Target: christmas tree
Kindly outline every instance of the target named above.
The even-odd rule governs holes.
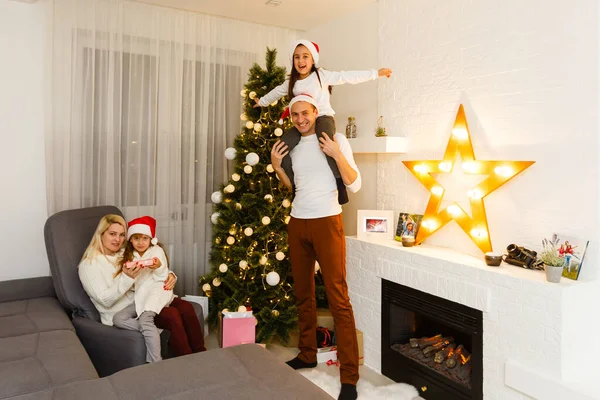
[[[210,301],[208,320],[213,327],[218,322],[218,313],[223,310],[236,311],[245,307],[252,310],[257,320],[257,342],[266,342],[276,335],[284,341],[288,340],[290,330],[297,326],[297,317],[287,242],[287,225],[291,208],[291,193],[279,181],[270,162],[270,152],[273,145],[290,125],[290,121],[280,121],[280,117],[287,105],[286,97],[263,108],[255,108],[255,99],[263,96],[286,80],[286,68],[276,66],[276,50],[267,49],[265,70],[255,63],[250,70],[248,82],[240,93],[244,100],[242,118],[244,125],[233,146],[225,150],[225,158],[234,161],[234,171],[229,182],[221,186],[221,190],[213,193],[214,212],[210,218],[213,225],[212,247],[210,256],[211,272],[200,279],[200,286]],[[321,275],[317,264],[315,271],[317,304],[325,307],[326,301]]]

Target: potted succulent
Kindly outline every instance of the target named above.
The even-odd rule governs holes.
[[[375,132],[375,136],[378,137],[383,137],[387,136],[386,129],[383,125],[383,116],[380,116],[377,122],[377,126]]]
[[[559,239],[555,233],[550,240],[546,239],[542,239],[542,250],[538,256],[538,259],[543,262],[547,281],[556,283],[560,282],[562,275],[565,262],[564,257],[561,257],[559,253]]]

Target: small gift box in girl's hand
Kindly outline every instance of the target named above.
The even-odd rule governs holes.
[[[256,327],[257,320],[253,316],[251,311],[247,311],[245,312],[225,312],[219,315],[219,321],[220,335],[219,333],[220,344],[222,348],[233,346],[250,343],[255,343]]]

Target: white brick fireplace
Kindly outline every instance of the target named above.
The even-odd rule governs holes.
[[[596,336],[594,332],[585,332],[586,303],[592,306],[596,287],[593,283],[576,282],[564,279],[560,284],[546,283],[544,272],[527,270],[505,264],[500,267],[489,267],[480,259],[448,249],[423,245],[404,249],[399,242],[388,240],[365,241],[349,237],[347,241],[347,272],[349,289],[358,327],[364,334],[365,364],[379,372],[381,363],[381,280],[384,279],[483,311],[483,391],[485,400],[540,399],[597,399],[598,392],[575,382],[597,363],[592,354],[586,354],[586,346],[573,345]]]

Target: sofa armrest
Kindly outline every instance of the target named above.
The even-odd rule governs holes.
[[[54,290],[52,278],[49,276],[41,277],[4,281],[0,282],[0,302],[6,302],[24,300],[43,297],[56,297],[56,294]]]
[[[90,358],[100,377],[108,376],[118,371],[139,365],[145,364],[146,356],[146,347],[142,334],[137,331],[121,329],[113,326],[109,326],[86,318],[76,317],[71,321],[75,327],[77,334]]]

